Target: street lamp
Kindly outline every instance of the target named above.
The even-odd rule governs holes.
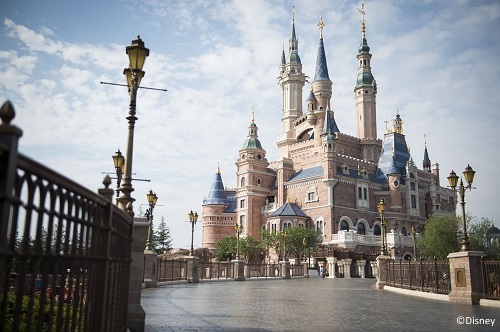
[[[413,248],[414,260],[416,260],[416,232],[416,228],[413,226],[412,225],[411,232],[411,233],[413,237]]]
[[[464,186],[462,178],[460,178],[460,183],[457,189],[458,180],[459,178],[456,173],[452,170],[450,174],[447,178],[451,187],[453,191],[458,192],[460,196],[460,202],[462,210],[462,232],[461,247],[461,251],[469,251],[469,244],[466,226],[465,205],[465,193],[466,189],[473,190],[472,183],[474,178],[475,172],[472,168],[468,165],[463,173],[467,183],[467,186]]]
[[[125,163],[124,164],[125,159],[121,153],[119,149],[118,150],[112,157],[117,176],[117,187],[116,191],[117,195],[118,198],[120,194],[120,190],[119,190],[122,179],[124,173],[124,169]]]
[[[194,227],[196,223],[198,218],[198,214],[195,212],[194,214],[192,210],[191,210],[188,215],[189,217],[189,222],[191,223],[192,229],[191,247],[189,256],[193,256],[194,254],[193,242],[194,238]]]
[[[286,252],[286,242],[287,234],[283,229],[282,233],[283,241],[283,260],[286,261],[287,261]]]
[[[243,226],[240,224],[235,223],[234,228],[236,232],[237,236],[237,260],[240,260],[240,235],[243,230]]]
[[[383,255],[387,255],[386,240],[386,232],[387,222],[385,218],[384,217],[384,213],[386,206],[386,204],[383,198],[381,198],[379,203],[378,206],[378,211],[380,214],[382,230],[382,234],[381,239],[382,237],[381,254]]]
[[[149,221],[148,219],[149,224],[148,231],[148,235],[146,243],[146,250],[151,250],[152,231],[153,225],[153,210],[156,204],[158,199],[157,195],[150,190],[148,194],[147,193],[147,198],[149,205],[149,213],[147,214]]]
[[[133,145],[135,120],[137,120],[136,113],[136,102],[137,92],[141,80],[145,73],[142,69],[147,56],[149,56],[149,49],[145,48],[144,43],[139,35],[137,39],[133,40],[131,45],[126,47],[126,52],[129,58],[129,67],[124,69],[130,96],[129,115],[127,118],[129,124],[128,131],[127,149],[125,161],[125,166],[123,186],[120,189],[123,195],[117,198],[118,206],[125,211],[132,217],[134,216],[132,204],[134,200],[131,196],[131,192],[134,191],[131,181],[132,171]]]

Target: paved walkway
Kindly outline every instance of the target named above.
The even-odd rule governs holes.
[[[500,331],[500,308],[463,305],[403,295],[387,291],[373,289],[375,279],[332,279],[312,277],[308,279],[281,280],[252,279],[240,282],[232,281],[209,281],[196,284],[173,284],[156,288],[144,289],[142,295],[142,305],[146,313],[146,331],[285,331],[426,331]],[[486,319],[495,319],[493,328],[490,320],[486,326]],[[465,324],[457,324],[462,316]]]

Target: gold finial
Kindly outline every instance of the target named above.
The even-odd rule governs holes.
[[[320,20],[317,25],[319,27],[320,31],[320,39],[322,39],[322,31],[325,25],[322,20],[322,17],[320,17]]]
[[[364,10],[364,5],[366,4],[362,3],[361,4],[361,9],[357,8],[357,9],[362,15],[362,20],[364,23],[364,17],[366,13]]]
[[[252,124],[255,123],[254,116],[254,106],[252,106]]]
[[[411,154],[411,149],[409,145],[408,146],[408,153]]]
[[[217,170],[216,174],[221,174],[220,170],[220,166],[218,162]]]
[[[294,23],[294,6],[292,6],[292,23]]]
[[[391,131],[389,127],[388,126],[389,121],[387,120],[384,121],[385,125],[386,133],[390,133]]]
[[[358,175],[361,175],[360,169],[360,165],[358,161],[358,167],[357,171]]]

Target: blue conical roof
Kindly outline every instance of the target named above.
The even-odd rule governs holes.
[[[209,194],[203,203],[203,206],[208,205],[228,205],[227,197],[222,180],[222,178],[219,169],[215,175]]]
[[[327,64],[325,51],[324,48],[323,39],[321,38],[319,43],[317,57],[315,73],[314,81],[321,80],[330,80],[329,77]]]
[[[329,134],[335,134],[335,133],[339,132],[339,130],[333,115],[333,113],[330,109],[325,112],[325,119],[323,133],[324,135]]]
[[[303,217],[308,217],[301,209],[298,205],[294,203],[290,203],[286,202],[285,204],[272,213],[269,217],[292,216]]]

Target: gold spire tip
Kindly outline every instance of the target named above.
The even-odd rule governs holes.
[[[320,31],[320,39],[322,39],[322,31],[325,25],[322,20],[322,17],[320,17],[320,20],[317,25],[319,27]]]
[[[252,123],[255,123],[254,112],[255,114],[254,110],[254,106],[252,106]]]
[[[294,6],[292,6],[292,23],[294,23]]]
[[[220,169],[220,165],[218,162],[217,170],[216,174],[221,174]]]

